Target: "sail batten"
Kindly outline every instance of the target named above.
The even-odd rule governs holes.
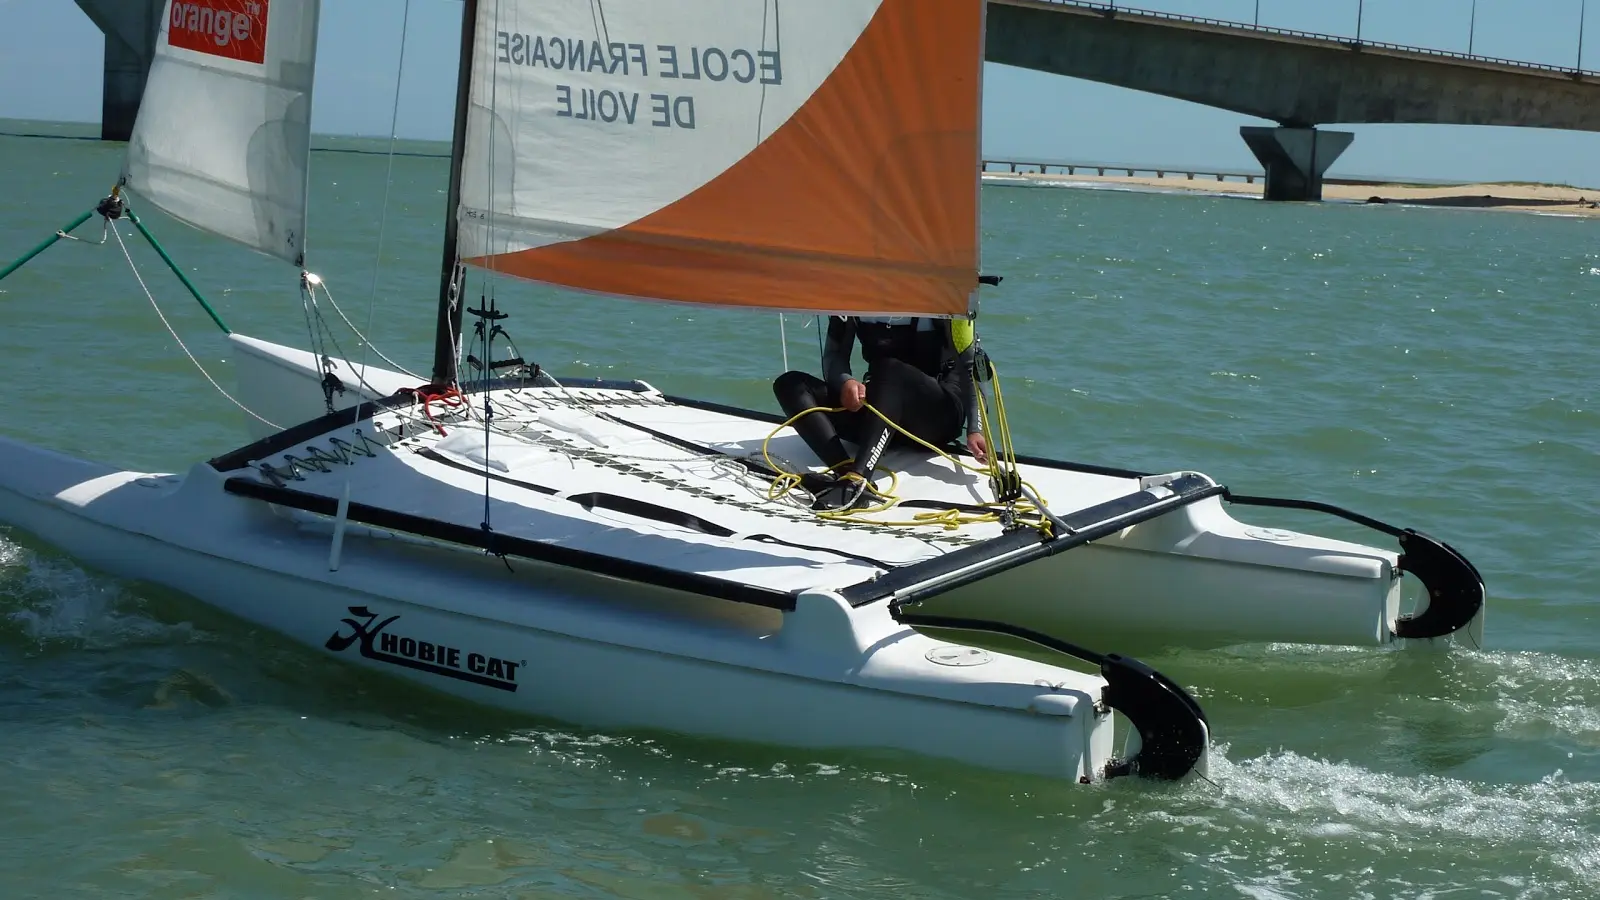
[[[320,0],[167,0],[156,44],[156,51],[124,162],[121,184],[182,222],[298,265],[303,264],[306,233],[310,123]]]
[[[534,281],[625,297],[783,310],[965,314],[977,284],[980,73],[984,0],[605,0],[602,24],[590,0],[496,0],[481,3],[459,214],[461,256],[467,264]]]

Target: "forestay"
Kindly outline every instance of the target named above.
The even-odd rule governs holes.
[[[977,285],[979,130],[984,2],[980,0],[480,0],[461,190],[459,251],[468,264],[527,279],[621,296],[782,310],[964,315]]]
[[[156,53],[125,160],[122,183],[179,220],[298,265],[303,264],[310,120],[320,0],[168,0],[156,45]]]

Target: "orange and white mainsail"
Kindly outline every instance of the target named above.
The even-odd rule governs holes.
[[[467,264],[526,279],[614,295],[728,306],[841,313],[966,314],[978,282],[979,129],[984,0],[480,0],[461,188],[459,253]]]

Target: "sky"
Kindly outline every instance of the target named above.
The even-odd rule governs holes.
[[[1272,124],[1230,112],[1085,81],[990,64],[985,65],[984,148],[986,156],[1242,170],[1258,167],[1237,133],[1241,125]],[[401,137],[445,139],[450,127],[461,4],[458,0],[324,0],[313,125],[317,133],[388,135],[404,12],[410,8],[397,128]],[[1582,16],[1586,67],[1600,70],[1600,6],[1589,16],[1579,0],[1137,0],[1129,6],[1245,22],[1353,37],[1359,13],[1362,39],[1458,51],[1471,47],[1478,54],[1563,66],[1576,65]],[[1600,188],[1600,134],[1527,129],[1432,125],[1337,125],[1357,138],[1329,174],[1348,177],[1553,181]],[[72,0],[0,0],[0,118],[99,121],[102,37]]]

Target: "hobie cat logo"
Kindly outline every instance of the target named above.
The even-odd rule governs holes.
[[[172,0],[168,36],[170,46],[231,59],[260,64],[264,61],[269,0]]]
[[[526,664],[474,652],[464,653],[460,648],[397,634],[387,630],[401,617],[397,615],[379,619],[379,615],[362,606],[347,608],[354,617],[342,619],[351,632],[336,631],[325,642],[326,650],[341,652],[358,643],[360,655],[367,658],[510,692],[517,691],[517,671]]]

